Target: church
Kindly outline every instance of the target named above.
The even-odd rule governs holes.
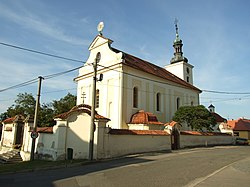
[[[157,122],[165,123],[170,121],[179,107],[186,105],[199,105],[199,95],[202,91],[193,85],[193,66],[188,63],[188,59],[184,57],[182,49],[183,45],[182,41],[179,36],[178,27],[175,23],[176,35],[173,45],[174,49],[174,55],[169,64],[165,67],[160,67],[152,63],[127,53],[123,51],[112,47],[112,40],[103,36],[102,31],[97,35],[92,42],[89,47],[90,54],[84,66],[79,70],[79,74],[74,80],[77,84],[77,105],[83,104],[92,105],[92,89],[94,72],[92,64],[95,62],[97,56],[99,57],[97,67],[96,101],[96,111],[100,114],[110,119],[108,126],[115,129],[129,129],[129,124],[134,123],[138,123],[133,121],[133,116],[139,112],[150,113],[150,117],[155,117]],[[141,119],[139,123],[145,123],[145,119]]]
[[[169,123],[179,107],[187,105],[191,106],[199,105],[199,95],[202,91],[193,85],[193,67],[183,55],[182,48],[183,44],[179,36],[177,24],[176,27],[176,37],[173,44],[174,50],[174,55],[169,64],[165,67],[160,67],[111,46],[113,41],[103,36],[101,32],[95,38],[89,47],[90,54],[86,63],[83,67],[79,69],[79,75],[74,79],[77,83],[78,90],[77,97],[77,106],[73,107],[70,111],[60,114],[55,117],[56,124],[52,127],[45,127],[37,128],[38,136],[35,142],[35,153],[36,159],[58,160],[75,159],[101,159],[118,157],[130,154],[175,149],[193,146],[199,146],[232,144],[234,137],[222,134],[204,133],[185,130],[181,132],[175,130],[180,125],[175,122]],[[0,144],[0,150],[3,154],[12,153],[14,148],[18,148],[17,154],[24,160],[30,160],[32,151],[31,149],[33,140],[31,136],[34,127],[33,119],[28,117],[25,119],[21,116],[16,116],[3,121],[3,129]],[[92,97],[95,98],[94,132],[91,140],[92,118]],[[92,96],[92,90],[96,91],[95,97]],[[96,81],[96,90],[93,85]],[[92,67],[95,63],[96,70]]]

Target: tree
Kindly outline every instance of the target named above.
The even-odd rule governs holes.
[[[33,116],[35,109],[35,103],[36,103],[35,99],[31,93],[20,93],[17,95],[17,99],[15,100],[15,104],[14,104],[7,109],[7,111],[1,114],[1,120],[12,117],[19,114],[25,116],[32,114]]]
[[[40,107],[38,114],[38,126],[44,126],[42,127],[48,126],[52,126],[56,124],[56,123],[53,118],[54,116],[54,111],[52,107],[51,108],[51,103],[45,104],[44,102]]]
[[[185,123],[194,130],[198,130],[201,131],[205,130],[212,131],[212,127],[216,125],[216,121],[213,115],[202,105],[197,105],[199,106],[183,106],[178,109],[175,114],[173,118],[174,121],[181,123]]]
[[[66,112],[76,105],[76,96],[73,95],[69,93],[64,97],[59,100],[60,101],[54,100],[53,102],[49,103],[45,103],[41,104],[39,109],[38,116],[38,126],[51,126],[55,125],[54,116],[58,114]],[[6,112],[0,114],[0,120],[2,121],[6,119],[20,114],[26,117],[29,115],[34,117],[36,100],[35,99],[31,93],[18,93],[16,101],[15,99],[15,104],[14,104],[8,108]]]
[[[58,101],[54,100],[52,103],[52,106],[54,110],[54,115],[60,114],[68,111],[73,107],[76,105],[76,96],[69,93],[64,97],[62,98]]]

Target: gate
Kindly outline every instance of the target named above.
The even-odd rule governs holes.
[[[14,146],[15,145],[20,145],[21,146],[23,142],[22,143],[23,139],[23,129],[24,131],[23,127],[24,129],[24,124],[20,123],[18,123],[17,126],[16,137]]]
[[[172,150],[176,150],[180,148],[180,133],[178,129],[177,128],[173,128],[171,135],[171,146]]]

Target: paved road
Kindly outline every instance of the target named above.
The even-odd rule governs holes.
[[[240,147],[234,146],[228,146],[224,147],[202,148],[187,150],[182,150],[171,153],[154,153],[127,157],[125,158],[102,162],[69,168],[64,168],[53,170],[29,172],[16,174],[0,175],[0,186],[66,186],[64,187],[93,186],[113,187],[120,186],[175,186],[184,186],[191,187],[195,186],[199,187],[208,186],[250,186],[250,146],[244,146]]]

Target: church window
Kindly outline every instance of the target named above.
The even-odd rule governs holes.
[[[191,106],[194,106],[194,102],[192,100],[191,102]]]
[[[176,105],[177,111],[179,109],[180,105],[180,99],[179,96],[176,100]]]
[[[99,100],[100,92],[98,88],[96,91],[96,108],[99,108]]]
[[[156,111],[160,111],[160,101],[161,103],[160,99],[161,101],[161,97],[160,93],[157,93],[156,96]]]
[[[133,106],[134,108],[138,108],[138,89],[139,88],[135,87],[133,89]]]
[[[189,77],[187,75],[187,81],[189,84]]]

